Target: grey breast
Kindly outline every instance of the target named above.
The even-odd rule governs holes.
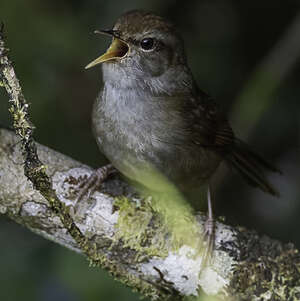
[[[172,96],[172,100],[160,97],[149,98],[130,89],[113,89],[109,84],[105,84],[95,103],[93,113],[93,127],[99,148],[112,163],[117,168],[126,176],[137,181],[148,181],[154,169],[160,172],[173,182],[185,186],[184,182],[200,185],[211,175],[212,171],[211,161],[214,154],[201,148],[196,149],[188,146],[188,131],[180,114],[175,108],[177,101],[183,101]],[[169,101],[172,101],[172,106]]]

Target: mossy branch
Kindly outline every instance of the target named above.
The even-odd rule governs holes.
[[[209,295],[216,296],[222,300],[300,300],[300,257],[298,251],[291,244],[285,245],[242,228],[233,228],[218,222],[216,232],[216,245],[210,265],[201,270],[202,254],[198,245],[183,244],[174,243],[174,236],[169,232],[163,221],[147,201],[138,200],[134,198],[130,187],[116,177],[108,181],[101,187],[101,192],[96,191],[88,202],[82,215],[72,215],[68,208],[74,204],[79,182],[91,175],[92,169],[61,154],[35,143],[32,137],[33,127],[28,116],[28,107],[11,63],[7,56],[8,51],[4,46],[3,31],[0,33],[0,81],[8,93],[15,130],[18,136],[4,129],[0,129],[0,213],[4,214],[27,227],[36,233],[87,256],[91,263],[106,269],[119,280],[153,299],[174,300],[181,300],[188,296],[200,296],[203,292]],[[200,216],[192,220],[192,226],[201,230],[204,218]],[[198,241],[197,231],[191,231],[189,241]],[[23,166],[15,162],[25,162]]]

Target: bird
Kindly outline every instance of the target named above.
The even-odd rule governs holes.
[[[98,186],[112,173],[117,170],[128,179],[145,187],[152,191],[164,190],[164,185],[160,185],[160,177],[156,182],[151,173],[155,170],[176,187],[196,209],[199,202],[199,191],[205,187],[207,194],[208,212],[206,232],[211,239],[214,230],[210,191],[210,180],[221,162],[225,161],[234,169],[251,185],[277,197],[278,192],[266,178],[265,172],[281,172],[256,153],[244,142],[236,137],[226,116],[212,97],[199,89],[187,62],[183,40],[173,23],[154,13],[140,10],[134,10],[125,13],[119,17],[112,28],[94,32],[112,37],[112,43],[105,53],[87,65],[86,69],[102,64],[103,85],[95,102],[92,113],[92,122],[93,132],[99,149],[112,164],[100,168],[92,175],[87,187]]]

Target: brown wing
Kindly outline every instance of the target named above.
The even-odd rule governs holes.
[[[249,146],[235,137],[233,132],[226,118],[220,111],[216,103],[205,94],[201,93],[199,98],[195,101],[192,101],[193,105],[192,113],[193,117],[193,124],[191,125],[194,133],[193,139],[195,143],[204,146],[210,147],[217,152],[221,154],[224,160],[237,170],[250,185],[258,187],[263,191],[272,195],[276,196],[280,195],[277,191],[264,175],[265,171],[268,171],[282,173],[278,169],[251,150]]]
[[[210,147],[214,148],[218,151],[225,152],[233,145],[234,141],[234,134],[224,114],[220,110],[214,100],[207,95],[202,92],[197,97],[191,101],[190,106],[190,125],[192,133],[192,138],[194,143],[200,145],[204,147]]]

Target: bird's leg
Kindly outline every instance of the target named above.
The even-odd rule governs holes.
[[[215,222],[213,216],[212,206],[211,195],[210,186],[208,186],[207,196],[208,208],[207,218],[204,225],[204,240],[206,240],[207,245],[206,245],[204,257],[204,265],[208,264],[213,252],[215,240]]]
[[[79,189],[78,196],[77,196],[74,208],[74,213],[78,213],[80,205],[85,201],[94,193],[96,189],[100,187],[101,185],[109,176],[117,171],[113,166],[112,164],[108,164],[108,165],[101,167],[94,171],[93,172],[88,178],[79,185]]]

